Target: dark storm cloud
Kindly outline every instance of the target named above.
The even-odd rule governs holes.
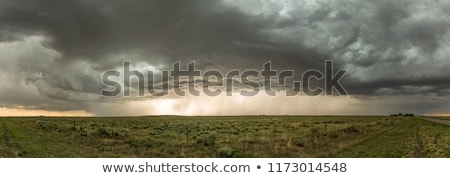
[[[30,94],[19,96],[0,94],[3,105],[17,105],[35,107],[64,109],[83,108],[85,102],[100,100],[98,95],[103,87],[100,78],[103,71],[122,67],[123,60],[168,68],[177,60],[187,61],[196,60],[199,69],[260,69],[265,62],[271,60],[276,69],[296,70],[297,75],[307,69],[323,70],[324,60],[335,59],[335,69],[344,68],[350,70],[343,80],[344,86],[351,95],[369,96],[374,95],[423,94],[436,94],[443,97],[450,91],[448,52],[450,44],[448,2],[440,1],[360,1],[352,0],[319,2],[315,1],[288,1],[280,3],[257,1],[218,1],[202,0],[190,1],[154,0],[99,0],[95,1],[83,0],[0,0],[0,41],[4,44],[13,44],[14,48],[3,47],[9,51],[18,50],[8,56],[3,55],[1,71],[10,75],[3,80],[8,83],[23,83],[9,88],[24,88],[23,93],[33,90],[38,93],[29,103],[25,100]],[[18,56],[18,59],[5,59]],[[8,90],[3,86],[2,93]]]
[[[270,59],[276,58],[281,60],[306,62],[317,58],[324,58],[314,51],[289,44],[271,41],[269,36],[261,31],[267,28],[270,29],[289,25],[277,16],[257,17],[247,15],[237,9],[228,7],[218,2],[208,1],[77,1],[71,0],[62,2],[57,0],[29,1],[14,1],[2,1],[0,19],[3,23],[4,34],[2,39],[17,39],[16,34],[20,33],[23,37],[29,35],[44,35],[46,38],[43,45],[57,51],[61,56],[57,58],[57,62],[47,68],[35,67],[36,71],[30,71],[44,74],[40,79],[44,80],[48,86],[64,90],[84,92],[98,92],[100,88],[91,86],[100,84],[93,77],[85,74],[71,74],[60,75],[51,68],[56,67],[71,65],[79,61],[86,61],[92,65],[94,69],[100,72],[122,64],[122,60],[142,60],[151,64],[161,62],[169,65],[180,59],[209,59],[211,64],[218,62],[229,68],[237,68],[237,66],[253,66],[257,62],[261,64]],[[111,55],[131,52],[141,54],[142,59],[129,58],[125,56],[121,58],[111,59]],[[69,75],[76,75],[84,78],[76,78],[81,84],[83,89],[76,89],[72,86],[72,82],[64,78]],[[67,96],[53,96],[62,99]],[[34,63],[31,59],[23,62]],[[309,67],[315,63],[309,62]],[[298,65],[304,68],[306,65]],[[71,81],[75,78],[69,77]]]
[[[264,28],[272,19],[247,16],[235,9],[224,7],[220,2],[206,1],[142,1],[138,0],[128,1],[97,1],[93,2],[78,0],[60,1],[56,0],[28,1],[2,1],[0,19],[7,30],[31,34],[39,34],[47,36],[50,40],[45,44],[65,55],[62,60],[74,60],[85,59],[95,63],[99,63],[101,68],[111,62],[107,59],[111,54],[125,52],[129,50],[135,50],[151,56],[151,53],[158,53],[167,59],[174,61],[183,58],[193,58],[218,53],[238,43],[267,44],[267,38],[259,33],[259,29]]]

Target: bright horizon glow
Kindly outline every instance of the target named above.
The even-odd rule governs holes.
[[[0,108],[0,117],[25,117],[46,116],[53,117],[57,116],[62,117],[98,117],[93,114],[83,111],[52,111],[46,110],[24,109]],[[165,100],[160,100],[161,104],[156,109],[160,111],[152,114],[143,114],[146,115],[153,116],[168,115],[191,116],[229,116],[225,114],[213,114],[209,115],[201,114],[196,115],[192,110],[195,106],[191,106],[186,109],[192,111],[184,114],[178,112],[174,112],[174,110],[164,110],[164,108],[172,106],[176,103],[175,99],[169,99]],[[299,115],[299,116],[303,115],[307,116],[332,115],[365,115],[363,114],[265,114],[268,115]],[[436,113],[432,114],[425,114],[422,116],[439,117],[450,117],[450,113]],[[242,115],[259,115],[257,114],[239,114]],[[170,113],[165,113],[165,111],[170,111]],[[375,115],[373,114],[365,114],[368,115]],[[137,116],[144,116],[142,115],[134,115]],[[152,103],[149,102],[145,104]],[[228,115],[233,116],[234,115]]]
[[[23,109],[17,108],[19,109],[5,108],[0,108],[0,117],[14,117],[25,116],[23,117],[32,116],[60,116],[64,117],[73,116],[79,116],[77,117],[84,116],[93,116],[93,115],[84,111],[55,111],[43,110]]]
[[[229,116],[252,115],[357,115],[386,116],[395,113],[412,113],[418,115],[423,114],[408,110],[401,110],[391,109],[386,113],[386,109],[390,107],[390,103],[388,99],[378,100],[373,100],[369,102],[364,102],[355,98],[347,96],[319,96],[311,97],[305,96],[289,97],[277,95],[278,96],[268,96],[262,92],[252,97],[247,97],[239,95],[228,96],[224,93],[215,97],[211,97],[203,95],[197,96],[188,95],[184,97],[175,97],[171,96],[138,101],[132,100],[124,101],[120,103],[109,102],[101,103],[86,103],[89,110],[55,111],[40,109],[14,108],[0,108],[0,116],[82,116],[92,116],[96,117],[109,116],[149,116],[153,115],[157,116],[162,115],[195,116]],[[440,113],[433,113],[424,115],[428,116],[450,116],[450,114]]]

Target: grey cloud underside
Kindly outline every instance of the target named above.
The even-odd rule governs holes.
[[[31,43],[27,36],[43,36],[35,50],[49,49],[54,55],[35,53],[0,67],[2,71],[16,74],[4,80],[11,83],[18,82],[27,84],[15,86],[33,86],[40,96],[34,96],[36,101],[27,102],[27,94],[15,96],[0,94],[2,105],[15,105],[63,110],[76,108],[82,110],[85,102],[95,102],[103,100],[98,95],[104,87],[100,81],[103,71],[121,67],[123,60],[168,68],[175,62],[197,60],[197,69],[217,69],[225,71],[232,69],[260,69],[266,61],[271,60],[275,69],[294,70],[297,75],[308,69],[323,70],[324,59],[334,59],[335,69],[345,69],[349,71],[342,81],[349,94],[363,96],[433,94],[446,98],[450,91],[450,63],[448,57],[450,53],[450,12],[450,1],[405,1],[375,0],[363,1],[351,0],[310,3],[310,1],[288,1],[281,3],[254,1],[221,1],[199,0],[195,1],[147,0],[100,0],[96,1],[82,0],[0,0],[0,42],[5,43]],[[8,90],[0,88],[3,93]]]

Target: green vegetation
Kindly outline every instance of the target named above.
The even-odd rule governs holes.
[[[195,117],[155,116],[153,117],[102,118],[50,118],[44,117],[22,118],[0,118],[0,157],[450,157],[450,127],[444,126],[413,117],[328,116],[318,117],[294,116],[253,116],[219,117]]]

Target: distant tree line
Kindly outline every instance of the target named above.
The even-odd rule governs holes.
[[[392,114],[389,116],[414,116],[414,114],[412,113],[407,113],[405,114],[400,113],[396,114]]]

